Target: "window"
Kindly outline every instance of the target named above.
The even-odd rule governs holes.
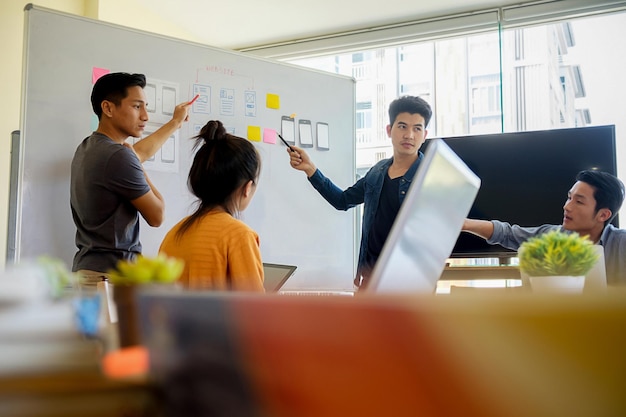
[[[371,107],[371,102],[359,102],[356,106],[356,130],[365,129],[370,129],[372,126]]]
[[[626,83],[616,82],[622,78],[620,72],[626,62],[626,49],[613,47],[616,41],[626,36],[626,13],[615,13],[545,24],[514,28],[403,45],[301,60],[295,59],[292,63],[353,76],[357,81],[357,167],[372,166],[376,161],[372,146],[391,154],[390,142],[385,140],[386,114],[388,103],[399,95],[417,95],[427,100],[433,108],[433,117],[428,128],[428,137],[458,136],[467,134],[490,133],[621,123],[621,98],[626,92]]]
[[[427,100],[433,108],[433,117],[428,127],[428,137],[459,136],[463,135],[538,130],[596,125],[616,125],[618,153],[618,172],[626,173],[626,155],[626,148],[620,149],[620,144],[626,143],[626,121],[623,116],[622,98],[626,96],[626,85],[621,74],[626,65],[626,48],[620,48],[621,40],[626,38],[626,14],[618,7],[618,12],[571,18],[571,11],[567,20],[522,26],[516,6],[503,12],[503,28],[480,33],[443,36],[400,46],[369,49],[344,55],[332,55],[336,64],[334,72],[353,75],[357,81],[357,123],[356,166],[361,176],[384,155],[393,155],[392,147],[385,134],[387,107],[391,100],[405,94],[417,95]],[[291,63],[323,69],[326,56],[304,60],[292,59]],[[553,1],[518,6],[522,9],[551,8]],[[566,0],[550,12],[555,16],[565,13]],[[507,27],[507,15],[517,25]],[[370,103],[366,115],[363,103]],[[589,2],[589,7],[596,6],[600,2]],[[619,215],[626,216],[626,206]]]
[[[373,145],[372,124],[372,106],[371,102],[357,102],[356,107],[356,134],[357,148],[371,147]]]

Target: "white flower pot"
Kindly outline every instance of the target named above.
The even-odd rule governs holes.
[[[529,278],[531,287],[533,292],[549,292],[572,293],[582,293],[585,283],[585,276],[531,276]]]

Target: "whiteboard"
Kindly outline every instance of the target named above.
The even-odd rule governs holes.
[[[142,221],[140,238],[144,255],[155,255],[165,233],[183,217],[191,213],[194,199],[187,187],[187,177],[192,158],[192,138],[209,119],[220,119],[231,133],[250,139],[262,156],[262,170],[257,193],[241,219],[259,233],[263,262],[298,265],[297,271],[284,289],[351,289],[355,266],[355,211],[340,212],[331,207],[309,184],[304,173],[292,169],[284,146],[271,132],[281,133],[281,119],[293,117],[296,126],[300,119],[328,125],[323,147],[312,146],[308,151],[318,167],[340,187],[348,187],[355,182],[354,117],[355,81],[350,78],[254,57],[28,5],[25,9],[25,42],[18,172],[12,180],[17,183],[16,213],[16,259],[32,258],[44,254],[62,258],[69,266],[76,251],[74,241],[75,231],[69,204],[70,161],[78,144],[96,128],[97,120],[91,109],[90,96],[94,80],[100,73],[120,71],[145,74],[149,84],[146,88],[151,114],[147,132],[169,119],[173,105],[190,99],[197,93],[202,95],[193,105],[189,120],[145,166],[152,181],[166,200],[166,219],[160,228],[152,228]]]

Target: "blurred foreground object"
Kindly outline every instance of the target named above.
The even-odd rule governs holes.
[[[109,280],[113,287],[113,295],[116,311],[119,346],[123,348],[140,344],[136,306],[137,291],[139,286],[154,285],[163,285],[172,286],[181,275],[184,267],[184,261],[172,257],[168,257],[164,254],[160,254],[154,258],[142,256],[138,256],[136,261],[119,261],[115,270],[108,272]]]
[[[422,296],[298,297],[215,294],[143,294],[138,298],[143,337],[150,354],[152,377],[162,385],[163,397],[170,416],[205,415],[251,415],[292,416],[470,416],[483,417],[626,416],[626,397],[623,393],[623,381],[626,374],[626,334],[618,329],[626,329],[626,291],[621,289],[601,294],[576,296],[511,294],[494,296]],[[221,401],[208,401],[215,392],[219,392]],[[192,395],[199,391],[208,395]]]
[[[162,284],[167,284],[175,282],[180,276],[184,267],[184,261],[162,254],[160,254],[155,257],[138,256],[135,262],[122,260],[118,262],[115,270],[109,271],[109,281],[114,285]]]
[[[35,302],[40,302],[47,299],[59,298],[67,294],[77,281],[75,274],[71,273],[61,260],[43,256],[35,260],[26,260],[17,264],[9,265],[4,271],[0,271],[0,307],[11,304],[17,304]]]
[[[45,258],[12,266],[0,274],[0,416],[15,417],[123,417],[158,416],[152,405],[151,387],[136,382],[114,381],[104,378],[101,367],[102,343],[95,335],[97,326],[98,312],[86,307],[81,301],[97,299],[97,294],[87,294],[76,288],[72,288],[74,277],[59,260]]]

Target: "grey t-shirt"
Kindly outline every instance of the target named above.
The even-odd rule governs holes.
[[[86,269],[101,272],[107,272],[114,267],[119,259],[132,259],[141,252],[141,245],[139,241],[139,221],[137,209],[130,202],[150,191],[141,164],[134,152],[104,135],[94,132],[77,147],[71,166],[70,195],[70,202],[73,219],[77,229],[76,236],[76,245],[79,251],[75,254],[72,271]]]

